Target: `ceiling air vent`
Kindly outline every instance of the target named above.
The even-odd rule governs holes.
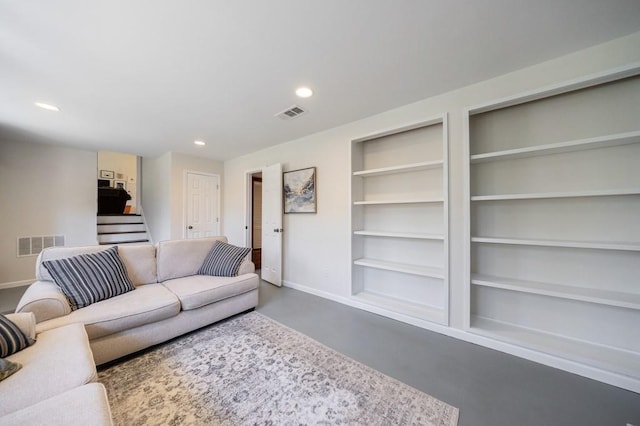
[[[294,105],[283,111],[275,115],[278,117],[282,119],[289,120],[297,117],[307,112],[302,108],[300,106]]]

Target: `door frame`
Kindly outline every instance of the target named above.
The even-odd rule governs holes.
[[[193,170],[183,170],[183,197],[182,205],[183,203],[182,216],[182,238],[187,239],[187,215],[188,209],[187,205],[188,185],[188,174],[195,174],[212,177],[216,177],[218,181],[217,196],[216,216],[218,218],[216,231],[216,235],[220,235],[220,226],[222,221],[221,212],[221,179],[219,174],[204,172]]]
[[[253,183],[252,178],[253,174],[260,173],[263,171],[262,166],[261,168],[249,170],[245,171],[244,177],[245,183],[244,212],[245,238],[245,247],[252,247],[252,235],[253,231],[252,226],[252,217],[253,187]]]

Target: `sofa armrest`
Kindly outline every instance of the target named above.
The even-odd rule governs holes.
[[[253,262],[247,258],[243,261],[239,267],[238,271],[238,275],[241,275],[255,272],[255,266]]]
[[[30,285],[20,300],[16,309],[15,313],[31,312],[35,315],[36,323],[38,323],[51,319],[66,315],[71,313],[71,308],[67,299],[57,285],[52,282],[46,281],[37,281]]]

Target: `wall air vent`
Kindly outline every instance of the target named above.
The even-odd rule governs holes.
[[[282,119],[289,120],[297,117],[301,115],[306,113],[307,111],[300,107],[301,106],[294,105],[283,111],[275,115],[278,117]]]
[[[65,237],[61,234],[56,236],[46,236],[24,237],[17,237],[17,257],[34,256],[39,254],[44,248],[64,246],[65,242]]]

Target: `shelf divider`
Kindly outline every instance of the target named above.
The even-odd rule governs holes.
[[[400,238],[413,239],[436,240],[444,240],[444,235],[432,234],[413,233],[393,232],[382,231],[366,230],[361,230],[357,231],[354,231],[354,235],[381,237]]]
[[[499,244],[533,246],[551,247],[568,248],[593,249],[607,250],[636,251],[640,251],[640,243],[621,243],[599,242],[559,241],[561,240],[537,240],[529,239],[507,238],[472,237],[470,242],[479,243]]]
[[[441,323],[445,323],[446,313],[444,309],[428,305],[413,302],[368,291],[364,291],[351,296],[355,299],[363,302],[372,305],[395,312],[401,313],[413,317],[429,321]]]
[[[355,200],[354,205],[374,205],[397,204],[404,204],[437,203],[443,203],[444,199],[441,197],[433,198],[411,199],[382,200],[356,201]]]
[[[491,161],[523,158],[541,155],[546,155],[601,148],[619,146],[630,144],[640,143],[640,131],[630,132],[617,134],[563,142],[499,151],[470,155],[470,162],[474,164]]]
[[[471,316],[471,331],[476,334],[495,339],[529,349],[577,362],[604,370],[631,377],[637,377],[640,363],[640,355],[629,351],[615,349],[609,346],[594,344],[516,325],[478,316]]]
[[[366,258],[362,258],[354,261],[354,265],[366,267],[403,273],[434,278],[443,279],[445,278],[444,272],[442,268],[424,266],[412,265]]]
[[[527,293],[548,296],[612,306],[620,307],[637,310],[640,310],[640,294],[636,294],[589,288],[565,285],[492,276],[480,274],[472,274],[470,282],[474,285]]]
[[[513,200],[542,199],[565,198],[593,197],[608,196],[617,196],[636,195],[640,194],[640,188],[628,188],[624,189],[599,190],[585,191],[548,192],[540,193],[503,194],[491,195],[479,195],[471,196],[471,201],[490,201]]]
[[[405,165],[372,169],[353,172],[354,176],[368,177],[385,175],[399,173],[412,172],[426,170],[441,167],[443,166],[443,160],[435,160],[437,161],[432,161],[409,164]]]

